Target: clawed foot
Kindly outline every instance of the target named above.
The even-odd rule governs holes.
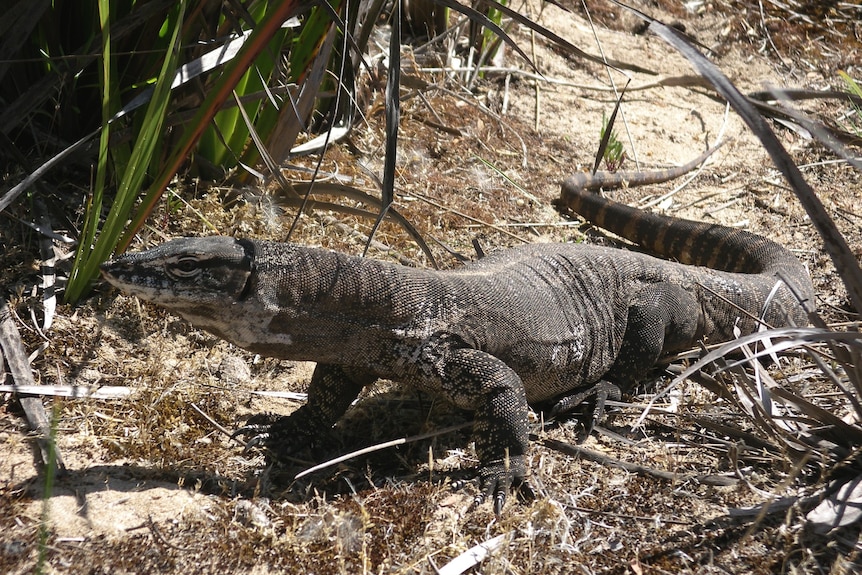
[[[288,417],[267,415],[251,417],[245,426],[238,428],[230,438],[242,437],[246,438],[243,454],[254,448],[263,447],[273,459],[283,461],[306,449],[312,449],[320,443],[321,433],[313,430],[295,415]],[[479,492],[475,497],[473,505],[478,506],[488,500],[492,501],[494,513],[499,517],[504,506],[509,492],[515,491],[520,502],[532,500],[535,496],[533,488],[527,479],[527,470],[526,457],[522,454],[493,460],[480,466],[471,478],[454,482],[453,487],[457,489],[472,481],[477,481]]]
[[[238,429],[231,434],[230,439],[234,439],[246,436],[250,438],[245,442],[242,454],[246,455],[252,448],[265,445],[270,437],[268,430],[270,426],[258,425],[247,425]]]
[[[580,392],[559,398],[550,410],[549,415],[555,417],[569,413],[582,404],[591,400],[593,404],[591,416],[587,423],[585,437],[591,434],[595,426],[604,418],[607,399],[618,401],[621,397],[621,390],[617,385],[605,380],[600,380],[591,387]]]
[[[530,501],[535,498],[534,489],[526,477],[526,465],[521,457],[516,461],[510,461],[508,466],[503,462],[494,463],[480,467],[471,477],[453,482],[452,487],[457,490],[474,481],[478,483],[479,493],[474,497],[473,506],[481,505],[491,499],[495,516],[499,518],[506,501],[509,491],[515,491],[519,501]]]
[[[244,445],[243,454],[247,453],[254,448],[263,447],[277,460],[283,460],[304,449],[312,446],[313,435],[292,417],[280,416],[269,414],[262,414],[251,417],[245,426],[238,429],[231,434],[231,439],[239,437],[247,438]]]

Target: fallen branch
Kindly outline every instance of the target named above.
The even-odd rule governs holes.
[[[0,367],[5,362],[9,368],[14,387],[21,387],[17,384],[35,387],[27,356],[17,328],[13,320],[11,310],[5,300],[0,300]],[[45,465],[54,465],[58,474],[65,473],[65,467],[60,454],[56,446],[51,447],[51,425],[43,405],[38,397],[23,395],[19,394],[19,401],[25,413],[30,429],[39,433],[36,439],[43,461]]]

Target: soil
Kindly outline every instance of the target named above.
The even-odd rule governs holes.
[[[258,392],[303,392],[314,364],[275,361],[244,352],[159,310],[101,286],[78,307],[59,305],[53,327],[44,336],[34,327],[30,310],[38,310],[38,249],[16,224],[1,232],[4,295],[11,300],[28,353],[39,350],[31,365],[38,384],[128,386],[135,391],[123,400],[45,400],[57,417],[57,445],[67,468],[49,490],[17,401],[7,393],[0,407],[0,572],[25,574],[38,568],[50,573],[432,573],[469,548],[502,534],[506,541],[473,573],[849,573],[861,569],[859,529],[852,525],[821,535],[806,524],[802,503],[758,515],[759,506],[786,497],[804,497],[823,487],[786,453],[737,451],[735,442],[694,419],[711,418],[757,433],[751,422],[695,382],[686,382],[638,427],[634,424],[667,375],[628,398],[582,446],[605,456],[604,462],[563,453],[537,441],[531,453],[535,499],[510,498],[500,519],[485,505],[472,507],[473,485],[453,491],[451,482],[475,462],[465,429],[352,459],[293,482],[312,462],[274,468],[260,452],[244,453],[200,413],[233,430],[258,412],[290,413],[299,403]],[[499,67],[465,90],[466,75],[438,72],[440,55],[405,46],[406,74],[419,88],[403,88],[395,207],[428,241],[440,268],[460,265],[452,252],[473,258],[475,239],[485,252],[527,242],[610,241],[552,206],[565,175],[593,166],[603,120],[617,101],[608,78],[619,88],[631,80],[614,128],[626,151],[625,169],[652,169],[682,164],[722,138],[726,142],[693,180],[676,192],[679,182],[613,192],[614,199],[678,216],[743,228],[775,239],[794,250],[811,271],[822,316],[831,323],[853,320],[844,288],[808,217],[756,138],[713,92],[701,86],[684,58],[655,36],[639,33],[637,18],[606,6],[592,13],[594,28],[581,7],[530,4],[521,11],[585,51],[647,68],[656,74],[612,70],[566,53],[520,26],[510,32],[539,70],[509,52]],[[858,9],[822,11],[804,3],[793,10],[771,3],[710,2],[683,5],[666,1],[633,3],[656,18],[682,26],[744,93],[772,86],[841,90],[838,69],[862,77]],[[185,204],[167,203],[140,238],[138,249],[174,236],[211,234],[199,213],[223,234],[284,239],[296,215],[272,191],[187,179],[175,189]],[[470,417],[416,391],[384,382],[369,390],[339,425],[318,460],[376,443],[468,422]],[[860,176],[797,128],[775,122],[772,126],[856,254],[862,254]],[[383,170],[383,91],[380,77],[362,77],[363,117],[348,139],[327,152],[322,169],[371,194]],[[290,240],[360,254],[374,222],[337,213],[315,213],[301,216]],[[432,263],[397,224],[385,223],[375,236],[389,251],[371,250],[370,257]],[[829,125],[847,128],[845,101],[809,100],[793,106]],[[799,387],[824,385],[800,355],[781,363]],[[537,432],[540,438],[577,444],[580,428],[576,421]],[[302,181],[317,158],[296,158],[285,176]],[[622,470],[608,458],[642,467]],[[835,412],[844,417],[850,409],[836,400]],[[642,468],[672,473],[672,479],[658,477]],[[16,216],[27,219],[26,206],[17,206]]]

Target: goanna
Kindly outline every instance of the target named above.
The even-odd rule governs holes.
[[[589,399],[597,403],[597,418],[605,399],[637,384],[662,354],[693,347],[700,339],[714,342],[732,339],[735,324],[745,334],[757,329],[757,318],[772,326],[805,325],[808,319],[800,300],[813,304],[813,288],[805,268],[791,252],[768,239],[739,230],[644,213],[586,191],[574,180],[564,183],[560,202],[593,222],[676,262],[621,249],[578,244],[535,244],[499,251],[458,269],[443,271],[420,269],[299,245],[223,237],[176,239],[149,250],[120,256],[102,266],[103,277],[120,290],[173,311],[194,325],[254,353],[277,358],[317,361],[305,406],[267,426],[243,428],[252,445],[265,445],[276,457],[294,452],[334,425],[366,386],[383,377],[442,395],[457,406],[475,412],[474,434],[482,498],[491,496],[498,514],[510,488],[523,483],[528,473],[528,405],[547,404],[557,413]]]

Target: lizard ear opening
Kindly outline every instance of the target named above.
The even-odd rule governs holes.
[[[251,290],[252,279],[255,273],[255,247],[252,241],[245,239],[241,239],[236,241],[244,249],[244,254],[240,264],[240,268],[247,272],[244,285],[238,297],[238,301],[243,301],[248,297]]]

